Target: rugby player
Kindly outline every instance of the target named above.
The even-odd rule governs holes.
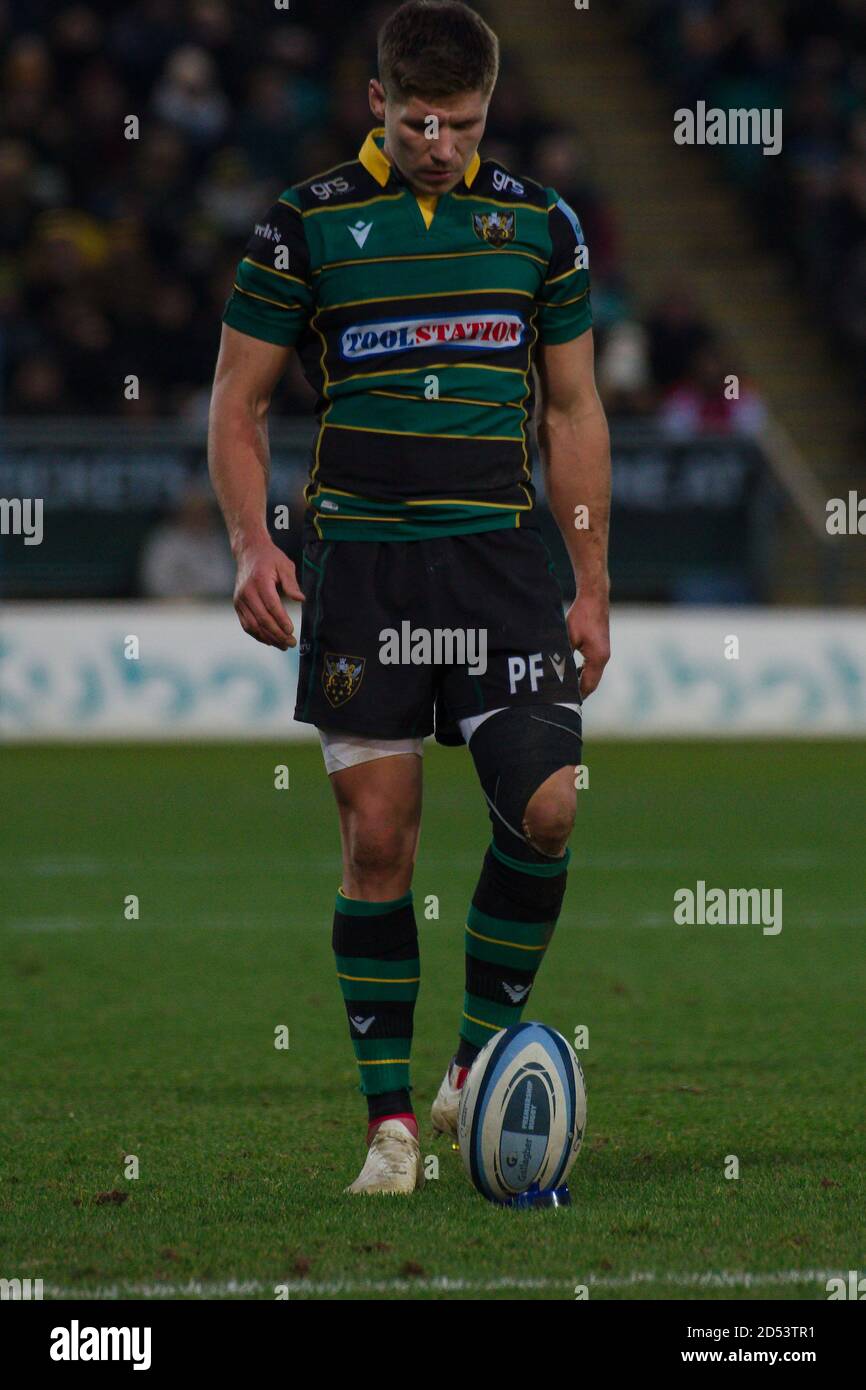
[[[423,739],[469,747],[486,801],[493,832],[466,921],[465,994],[457,1044],[432,1108],[434,1130],[455,1136],[460,1090],[477,1052],[496,1031],[519,1021],[562,907],[576,801],[575,769],[581,760],[581,701],[596,688],[609,655],[607,549],[610,440],[594,382],[587,254],[578,218],[557,192],[478,155],[499,62],[497,37],[472,8],[454,0],[407,0],[383,23],[369,99],[377,123],[355,158],[285,190],[251,235],[226,309],[212,397],[209,454],[211,473],[238,566],[234,603],[242,626],[255,640],[285,650],[297,643],[282,598],[303,603],[296,719],[316,725],[340,818],[343,864],[333,919],[333,949],[368,1113],[367,1157],[350,1193],[411,1193],[424,1181],[408,1068],[420,972],[412,884],[421,813]],[[294,349],[316,392],[319,427],[307,489],[301,574],[270,538],[266,521],[269,401]],[[567,612],[534,516],[528,431],[536,398],[538,438],[548,499],[573,564],[578,595]],[[442,659],[424,658],[436,634],[481,636],[484,659]],[[410,636],[415,659],[396,663],[384,655],[394,633]]]

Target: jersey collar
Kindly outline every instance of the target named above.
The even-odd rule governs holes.
[[[369,132],[358,156],[361,163],[384,189],[394,171],[394,167],[382,149],[385,133],[384,127],[378,127]],[[471,187],[477,175],[481,162],[477,150],[466,171],[463,181],[467,188]]]

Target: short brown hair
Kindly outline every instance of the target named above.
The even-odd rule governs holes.
[[[407,0],[385,22],[378,36],[378,60],[380,80],[389,98],[438,97],[479,90],[486,96],[491,95],[497,79],[499,66],[499,46],[497,37],[481,16],[460,0]]]

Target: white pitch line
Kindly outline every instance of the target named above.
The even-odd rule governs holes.
[[[10,930],[37,932],[62,931],[78,930],[83,926],[93,925],[66,917],[45,917],[43,918],[19,918],[11,920],[6,924]]]
[[[289,1295],[324,1296],[342,1294],[436,1292],[469,1294],[477,1292],[572,1290],[578,1285],[611,1290],[663,1285],[686,1289],[747,1289],[771,1286],[817,1285],[824,1294],[827,1279],[847,1276],[847,1270],[788,1270],[764,1272],[736,1271],[712,1271],[701,1273],[661,1273],[650,1271],[635,1271],[625,1276],[577,1274],[569,1278],[502,1278],[483,1280],[448,1277],[318,1281],[298,1278],[271,1283],[260,1280],[190,1281],[186,1284],[152,1283],[122,1283],[91,1289],[79,1289],[50,1284],[44,1286],[46,1296],[53,1300],[109,1300],[133,1297],[159,1299],[194,1297],[207,1299],[261,1295],[275,1300],[277,1288],[288,1290]]]
[[[98,877],[117,868],[116,861],[106,857],[76,855],[26,858],[0,853],[0,877],[22,878],[31,877]],[[641,852],[597,849],[581,849],[578,866],[585,871],[633,870],[640,873],[648,869],[682,872],[682,860],[676,856]],[[242,856],[234,855],[221,860],[211,855],[189,856],[162,855],[158,862],[163,876],[212,876],[217,872],[249,873],[249,861]],[[785,850],[765,854],[762,862],[766,868],[809,868],[848,864],[844,851],[811,851],[805,846],[795,851]],[[458,868],[475,871],[480,861],[480,855],[458,852],[448,857],[432,856],[423,859],[423,873]],[[318,873],[340,874],[340,867],[337,855],[316,855],[305,858],[305,869]],[[153,867],[148,859],[125,860],[131,872]],[[261,866],[276,871],[285,869],[283,860],[269,857]]]
[[[130,930],[132,925],[121,917],[103,915],[80,920],[62,916],[0,920],[0,929],[22,932],[45,932],[79,930]],[[293,919],[283,914],[261,912],[244,920],[239,914],[223,916],[187,914],[183,919],[183,929],[224,929],[234,931],[257,930],[262,928],[284,931],[287,923],[293,926]],[[679,933],[694,932],[696,928],[674,923],[668,914],[652,913],[632,918],[623,915],[596,913],[590,918],[580,923],[581,932],[612,929],[671,929]],[[831,920],[819,920],[817,916],[786,919],[786,931],[846,929],[862,926],[862,912],[843,916],[836,916]],[[419,928],[427,932],[454,928],[458,913],[452,913],[447,920],[419,922]],[[707,938],[725,930],[740,932],[745,924],[706,927]],[[316,927],[319,931],[330,934],[332,929],[323,913]],[[165,918],[155,925],[161,930],[175,930],[175,922]]]

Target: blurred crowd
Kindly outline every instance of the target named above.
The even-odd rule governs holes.
[[[811,294],[817,315],[829,323],[840,345],[854,361],[866,390],[866,0],[652,0],[631,0],[641,17],[641,40],[659,70],[676,89],[682,103],[692,107],[699,98],[718,108],[782,108],[783,142],[781,154],[766,159],[755,146],[725,147],[718,152],[746,193],[746,202],[772,245],[790,255],[791,281]]]
[[[247,232],[283,187],[355,155],[374,120],[367,104],[367,80],[375,70],[375,33],[393,5],[344,0],[286,9],[247,0],[128,0],[123,6],[98,0],[66,4],[41,0],[0,0],[0,409],[12,416],[119,414],[140,419],[205,418],[223,307]],[[725,353],[684,282],[674,283],[643,322],[635,314],[620,267],[614,218],[594,186],[575,136],[540,119],[515,58],[506,53],[481,153],[557,189],[582,219],[590,250],[600,389],[612,414],[658,418],[674,433],[706,429],[749,433],[761,422],[763,406],[747,385],[737,401],[718,398]],[[294,365],[272,408],[275,414],[309,413],[313,394]]]

